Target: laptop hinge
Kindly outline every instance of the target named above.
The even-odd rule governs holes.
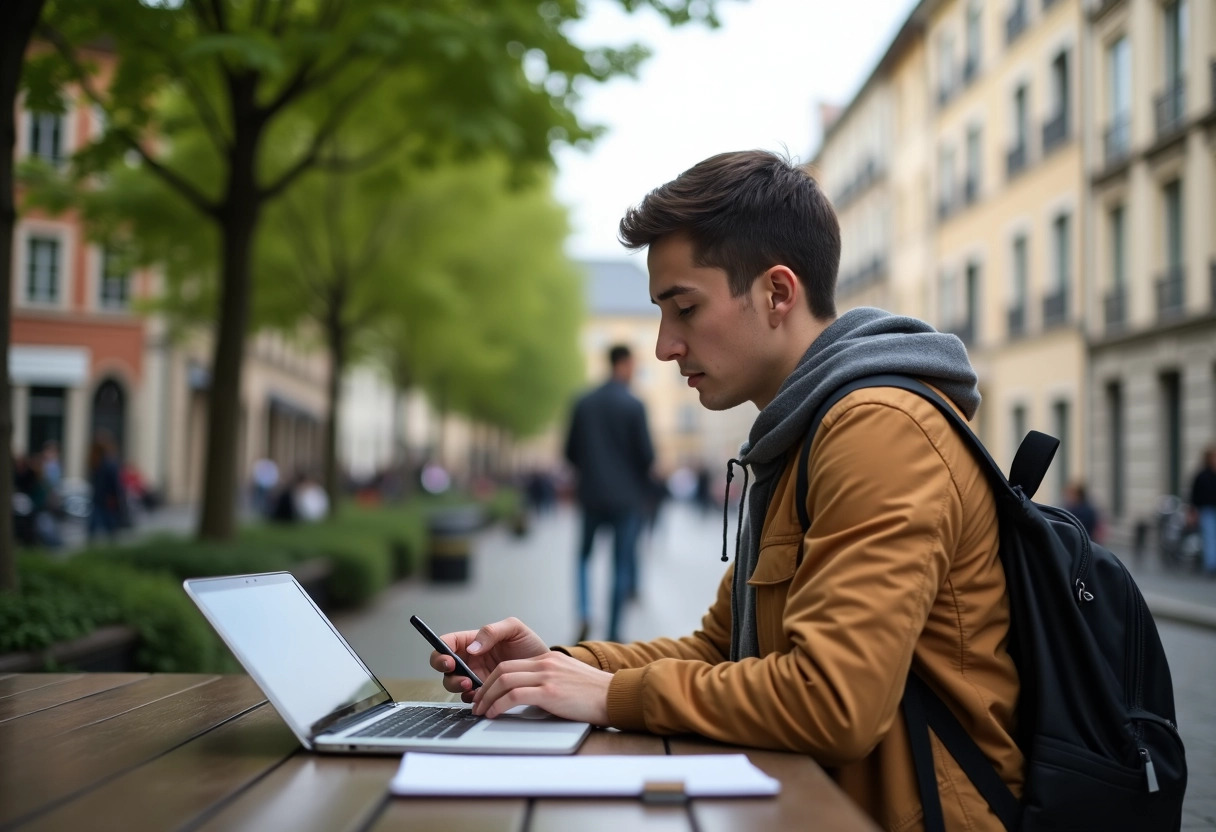
[[[324,734],[334,734],[339,733],[352,726],[382,714],[386,711],[396,707],[396,703],[390,700],[372,708],[340,718],[327,725],[322,729],[314,731],[313,737]]]

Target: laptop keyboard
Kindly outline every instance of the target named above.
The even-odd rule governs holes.
[[[392,715],[348,736],[355,737],[404,738],[438,738],[451,739],[461,736],[483,719],[467,709],[441,708],[423,706],[410,706],[397,709]]]

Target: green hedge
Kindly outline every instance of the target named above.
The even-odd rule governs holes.
[[[403,507],[371,508],[345,505],[339,515],[321,524],[261,524],[244,528],[237,539],[223,544],[162,535],[130,545],[98,547],[78,552],[66,561],[52,561],[39,554],[20,555],[18,565],[23,588],[19,594],[0,593],[0,653],[37,650],[85,635],[109,624],[128,624],[140,632],[137,660],[139,670],[166,672],[230,672],[239,668],[180,586],[184,578],[289,570],[304,562],[324,558],[331,568],[322,591],[333,606],[352,607],[368,602],[395,579],[418,572],[427,545],[426,513],[453,502],[449,500],[413,503]],[[509,516],[512,496],[499,494],[491,503],[490,514],[500,517]]]
[[[135,628],[140,636],[136,656],[137,669],[160,672],[229,672],[236,669],[234,661],[178,584],[165,576],[97,560],[74,559],[56,563],[35,555],[24,555],[17,561],[23,587],[20,594],[0,593],[0,653],[40,650],[56,642],[79,638],[103,626],[122,623]]]

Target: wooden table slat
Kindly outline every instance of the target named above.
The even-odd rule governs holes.
[[[482,798],[459,800],[432,798],[405,798],[393,797],[388,800],[383,811],[369,828],[368,832],[468,832],[525,832],[524,822],[527,816],[527,799]],[[580,829],[577,825],[570,830]]]
[[[701,739],[681,737],[668,740],[671,754],[729,754],[746,753],[753,765],[784,784],[777,797],[697,799],[691,802],[691,809],[698,832],[731,832],[742,829],[779,829],[804,827],[813,817],[815,827],[824,829],[877,830],[875,824],[856,805],[844,798],[838,787],[815,761],[805,754],[739,748]]]
[[[126,673],[91,673],[53,685],[40,687],[20,694],[0,699],[0,723],[21,717],[114,688],[128,685],[143,677],[143,675]]]
[[[230,803],[210,818],[196,832],[225,832],[239,830],[254,832],[271,829],[289,829],[295,832],[332,832],[361,829],[378,814],[386,797],[388,783],[399,764],[399,757],[325,756],[308,753],[301,750],[267,776],[242,792]]]
[[[35,741],[42,745],[48,738],[117,716],[189,689],[215,680],[219,677],[190,674],[166,674],[143,678],[131,674],[132,683],[71,702],[69,707],[58,707],[29,714],[21,718],[0,723],[0,746],[12,746]]]
[[[692,827],[685,807],[658,807],[643,805],[639,799],[619,798],[614,799],[538,799],[533,803],[529,832],[563,832],[574,829],[584,832],[618,832],[623,829],[645,828],[673,832],[689,832]],[[578,751],[578,755],[665,755],[667,750],[663,738],[649,734],[599,730],[593,730]]]
[[[80,674],[50,673],[31,673],[29,674],[18,674],[0,678],[0,698],[8,697],[46,686],[58,684],[73,679],[78,678]]]
[[[35,743],[0,743],[0,815],[0,824],[8,823],[161,754],[266,700],[253,682],[245,676],[226,676],[118,715]]]
[[[107,782],[47,814],[41,815],[25,828],[35,830],[88,829],[99,818],[105,818],[107,826],[127,832],[153,832],[178,827],[201,816],[276,767],[300,747],[297,740],[268,703],[223,724],[178,747]],[[262,828],[289,828],[277,824]]]

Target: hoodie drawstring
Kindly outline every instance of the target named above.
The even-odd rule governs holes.
[[[728,562],[727,549],[728,521],[728,511],[730,492],[730,487],[733,477],[733,466],[738,465],[743,469],[743,485],[738,510],[735,549],[735,554],[737,558],[741,540],[743,510],[749,476],[748,468],[737,459],[733,458],[728,461],[723,507],[723,540],[721,562]]]

